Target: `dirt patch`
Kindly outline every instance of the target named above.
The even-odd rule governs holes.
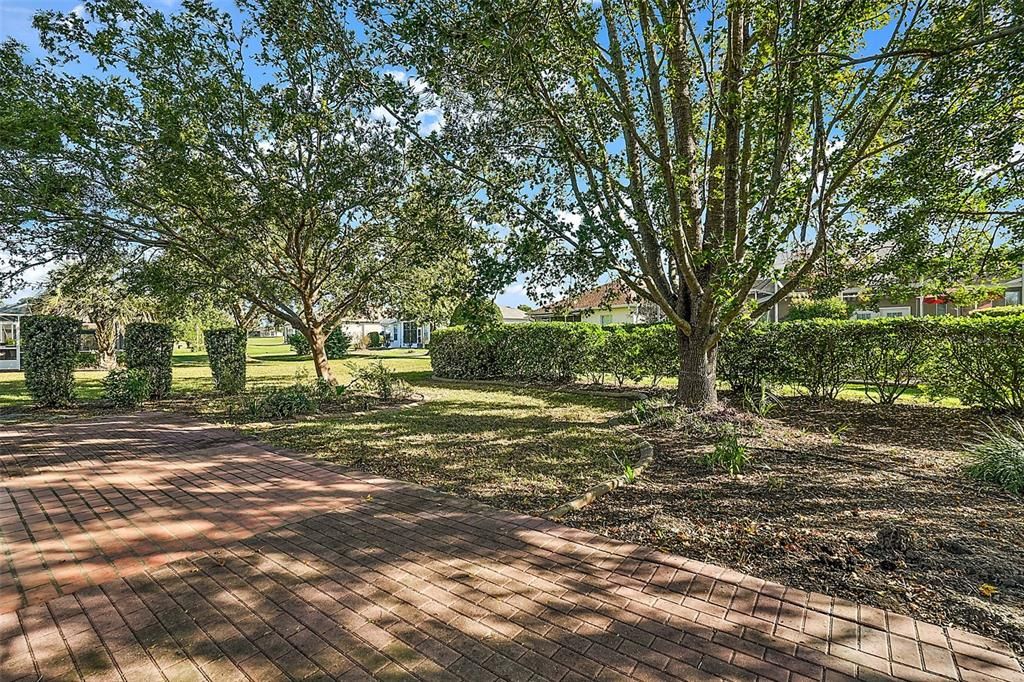
[[[570,524],[810,590],[832,594],[937,623],[948,624],[1008,641],[1020,655],[1024,646],[1024,501],[963,476],[963,445],[976,437],[986,418],[971,411],[924,405],[877,406],[848,400],[822,406],[801,398],[792,398],[740,438],[753,460],[737,479],[708,467],[701,456],[712,449],[711,439],[662,426],[641,429],[656,451],[654,463],[636,484],[618,490],[565,520]]]

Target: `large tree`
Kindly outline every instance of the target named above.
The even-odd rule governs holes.
[[[462,244],[470,228],[455,204],[460,193],[416,153],[406,129],[395,125],[387,110],[429,126],[417,85],[393,70],[363,41],[359,24],[346,2],[242,0],[229,13],[197,0],[168,15],[136,0],[87,0],[79,13],[41,12],[36,19],[48,60],[28,63],[20,47],[8,42],[0,51],[0,119],[10,124],[0,140],[0,245],[26,262],[72,236],[99,233],[169,254],[205,271],[210,281],[229,282],[235,294],[300,330],[309,340],[318,377],[332,378],[324,346],[328,330],[340,319],[385,296],[392,282],[424,263],[435,264]]]
[[[36,304],[43,312],[70,316],[87,320],[93,325],[97,350],[97,364],[103,370],[117,367],[116,347],[117,335],[128,323],[149,318],[155,312],[152,299],[134,293],[125,281],[124,270],[114,257],[98,261],[92,258],[76,260],[64,261],[50,272]]]
[[[506,262],[532,269],[532,284],[540,289],[565,282],[583,287],[610,273],[662,312],[678,331],[679,403],[704,409],[716,405],[716,348],[729,325],[763,314],[815,270],[827,271],[829,254],[849,253],[855,236],[868,241],[886,229],[882,243],[930,241],[939,213],[967,197],[957,181],[1004,180],[1002,187],[966,207],[975,227],[1021,196],[1007,176],[1020,161],[1023,23],[1010,2],[762,0],[498,0],[466,3],[455,0],[392,0],[386,21],[366,13],[382,43],[416,66],[420,76],[443,100],[447,128],[467,140],[460,155],[437,150],[438,157],[481,183],[487,204],[509,229]],[[751,309],[748,303],[755,285],[768,277],[783,283]],[[986,177],[970,151],[985,147],[984,162],[998,169]],[[906,193],[941,185],[947,195],[927,198]],[[963,64],[973,80],[965,83],[954,76]]]

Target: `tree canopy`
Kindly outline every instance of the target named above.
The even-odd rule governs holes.
[[[86,1],[82,13],[41,12],[35,19],[50,60],[28,63],[18,46],[7,42],[0,51],[0,70],[5,70],[0,118],[7,122],[0,165],[0,222],[15,229],[3,231],[3,248],[25,262],[62,241],[100,234],[168,253],[206,271],[211,281],[228,281],[236,294],[299,329],[310,339],[318,375],[331,378],[323,347],[326,331],[340,319],[385,296],[392,281],[424,263],[435,264],[466,240],[470,227],[458,209],[459,192],[412,148],[408,132],[381,113],[385,107],[413,120],[425,114],[416,84],[387,69],[381,55],[363,40],[347,3],[242,0],[230,14],[206,2],[190,2],[171,15],[150,8],[137,0]],[[94,61],[98,68],[90,75],[74,74],[62,66],[78,58]]]

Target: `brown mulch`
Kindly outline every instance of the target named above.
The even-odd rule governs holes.
[[[565,520],[570,524],[805,589],[822,592],[1008,641],[1018,653],[1024,653],[1024,501],[988,484],[975,482],[964,475],[963,447],[983,429],[987,418],[972,411],[920,404],[887,407],[851,401],[823,405],[792,397],[768,417],[740,426],[752,462],[738,478],[709,469],[700,456],[712,449],[713,437],[693,435],[679,427],[644,427],[640,433],[654,445],[655,461],[635,484],[619,489]]]

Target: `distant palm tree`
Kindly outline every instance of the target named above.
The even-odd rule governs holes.
[[[38,308],[44,313],[66,315],[86,320],[94,325],[97,350],[97,365],[103,369],[112,369],[117,366],[116,345],[118,332],[129,322],[142,320],[149,321],[152,317],[154,307],[151,299],[134,294],[120,278],[116,268],[83,262],[64,263],[49,274],[43,292],[37,300]]]

